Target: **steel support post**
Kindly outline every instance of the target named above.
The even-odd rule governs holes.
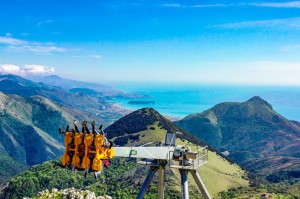
[[[150,170],[140,190],[136,198],[137,199],[143,199],[145,194],[146,194],[146,192],[154,176],[158,169],[158,167],[156,166],[152,166],[150,169]]]
[[[202,194],[202,196],[206,199],[211,199],[211,197],[208,192],[200,176],[196,170],[190,170],[191,173],[196,183]]]
[[[181,183],[182,195],[182,199],[189,199],[188,183],[188,170],[182,169],[180,169],[181,177]]]
[[[158,190],[158,199],[164,199],[165,182],[165,166],[159,166],[159,175]]]

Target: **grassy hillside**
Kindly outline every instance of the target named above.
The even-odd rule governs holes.
[[[298,199],[300,196],[300,183],[292,184],[281,183],[279,184],[270,184],[258,187],[242,188],[243,187],[231,189],[230,190],[221,192],[218,197],[220,198],[229,199],[259,199],[263,198],[262,196],[270,197],[274,199]]]
[[[86,189],[90,190],[100,195],[109,195],[115,198],[134,198],[147,174],[149,168],[141,165],[136,165],[135,160],[120,158],[114,158],[111,167],[105,170],[104,175],[96,182],[91,174],[87,179],[83,179],[83,173],[79,171],[76,175],[70,173],[70,171],[58,167],[54,168],[50,161],[36,166],[9,181],[9,186],[2,191],[2,198],[17,198],[21,196],[33,196],[46,188],[51,190],[52,188],[63,189],[71,187]],[[212,195],[217,196],[218,192],[232,188],[243,186],[248,187],[249,182],[245,179],[243,179],[244,173],[239,167],[230,163],[213,152],[210,152],[209,157],[210,162],[198,170]],[[163,141],[166,132],[172,130],[169,128],[176,128],[176,126],[166,119],[153,109],[143,109],[133,113],[138,121],[142,117],[144,122],[146,126],[135,132],[128,129],[127,133],[119,134],[111,138],[115,143],[133,146],[144,144],[153,141]],[[173,169],[167,171],[166,198],[180,198],[180,181],[178,171]],[[157,175],[151,186],[146,198],[157,198]],[[117,129],[121,129],[118,125],[121,120],[121,125],[126,124],[135,124],[134,117],[130,116],[131,121],[125,121],[123,117],[112,126]],[[192,180],[190,185],[191,193],[191,198],[199,198],[199,194]],[[152,120],[148,118],[163,118],[163,120],[154,120],[153,123],[146,124]],[[109,135],[113,131],[112,127],[108,127],[106,131]],[[188,140],[183,142],[180,138],[176,141],[180,144],[188,143]],[[146,116],[142,116],[146,112]],[[165,127],[171,127],[166,129]]]
[[[275,182],[284,177],[281,172],[284,171],[288,178],[300,178],[300,141],[300,127],[299,123],[287,120],[279,114],[275,112],[270,104],[259,97],[254,97],[245,102],[239,103],[228,102],[219,104],[208,110],[201,113],[193,114],[175,123],[184,129],[207,142],[220,152],[229,151],[229,159],[238,163],[250,171],[266,176],[270,180]],[[290,180],[286,178],[283,180]]]
[[[210,194],[215,197],[217,196],[219,192],[227,190],[231,188],[244,187],[249,187],[249,181],[246,173],[236,164],[231,163],[227,161],[224,157],[222,157],[215,152],[209,151],[209,159],[208,163],[198,169],[202,179],[207,187]],[[132,138],[136,138],[135,140],[128,137],[128,139],[124,139],[124,135],[112,140],[116,143],[119,139],[127,142],[126,146],[136,146],[144,144],[149,142],[162,141],[164,140],[164,136],[167,131],[159,126],[158,127],[158,122],[154,122],[152,125],[148,125],[146,130],[131,134]],[[178,191],[180,188],[180,175],[178,171],[172,168],[172,174],[176,179],[176,184]],[[184,145],[191,145],[192,143],[188,141],[182,141],[181,139],[177,139],[175,144]],[[190,177],[191,181],[194,188],[192,189],[196,190],[196,185],[191,176]],[[196,146],[192,146],[192,150],[196,150]]]
[[[249,181],[246,172],[244,171],[237,165],[229,162],[215,152],[209,151],[208,158],[208,163],[200,167],[198,171],[205,185],[209,192],[213,197],[217,197],[219,192],[227,190],[231,188],[244,187],[249,187]],[[177,139],[176,144],[183,145],[191,145],[186,141],[182,141],[179,139]],[[190,175],[190,181],[192,186],[197,187],[192,177]],[[175,173],[179,181],[180,177],[179,172],[174,170]],[[197,150],[195,146],[191,146],[193,151]],[[196,188],[197,192],[200,192],[197,190]]]

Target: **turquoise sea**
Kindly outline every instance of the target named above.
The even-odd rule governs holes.
[[[273,108],[279,113],[288,119],[293,120],[300,121],[300,87],[284,86],[256,86],[234,85],[206,85],[194,83],[136,83],[117,83],[113,84],[115,88],[130,93],[136,93],[150,96],[142,99],[115,99],[114,102],[127,109],[134,110],[145,107],[152,107],[162,114],[182,118],[190,114],[201,112],[210,108],[219,103],[226,102],[242,102],[247,100],[254,96],[259,96],[272,104]],[[142,100],[155,101],[155,104],[148,104],[144,105],[134,104],[129,104],[127,103],[132,100]]]

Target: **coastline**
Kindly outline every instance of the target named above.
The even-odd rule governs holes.
[[[112,103],[111,105],[112,109],[120,113],[120,114],[124,114],[125,115],[129,114],[135,110],[131,110],[121,106],[121,105],[117,103],[111,102]]]
[[[183,118],[191,114],[200,113],[209,109],[220,103],[227,102],[242,102],[246,101],[254,96],[258,96],[272,104],[274,110],[285,117],[290,120],[300,121],[300,104],[299,100],[300,95],[300,91],[299,87],[280,86],[282,87],[270,86],[228,85],[214,85],[192,84],[146,84],[140,83],[142,84],[125,84],[114,86],[120,90],[130,93],[136,93],[152,97],[150,98],[146,98],[116,99],[111,102],[117,104],[126,109],[131,110],[136,110],[145,107],[151,107],[155,109],[163,115],[170,117]],[[155,104],[140,105],[136,104],[127,104],[131,100],[146,100],[155,101]]]
[[[120,114],[124,114],[124,116],[133,112],[139,109],[141,108],[139,108],[135,110],[129,109],[119,104],[121,103],[114,102],[110,102],[112,103],[112,107],[115,111],[119,111]],[[168,119],[173,122],[176,121],[183,119],[180,117],[178,117],[166,114],[162,114],[157,110],[155,111],[157,111],[162,115]]]

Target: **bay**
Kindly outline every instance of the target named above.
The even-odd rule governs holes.
[[[154,83],[128,82],[124,82],[120,83],[113,83],[114,87],[125,92],[142,94],[149,97],[143,98],[126,99],[118,98],[113,101],[125,109],[136,110],[145,107],[152,107],[162,114],[170,116],[182,118],[190,114],[202,112],[210,108],[219,103],[226,102],[242,102],[247,100],[254,96],[259,96],[270,103],[277,112],[288,119],[293,120],[300,121],[300,87],[290,86],[260,86],[238,85],[214,85],[195,83],[172,83],[158,82]],[[129,101],[155,101],[155,104],[128,104]]]

